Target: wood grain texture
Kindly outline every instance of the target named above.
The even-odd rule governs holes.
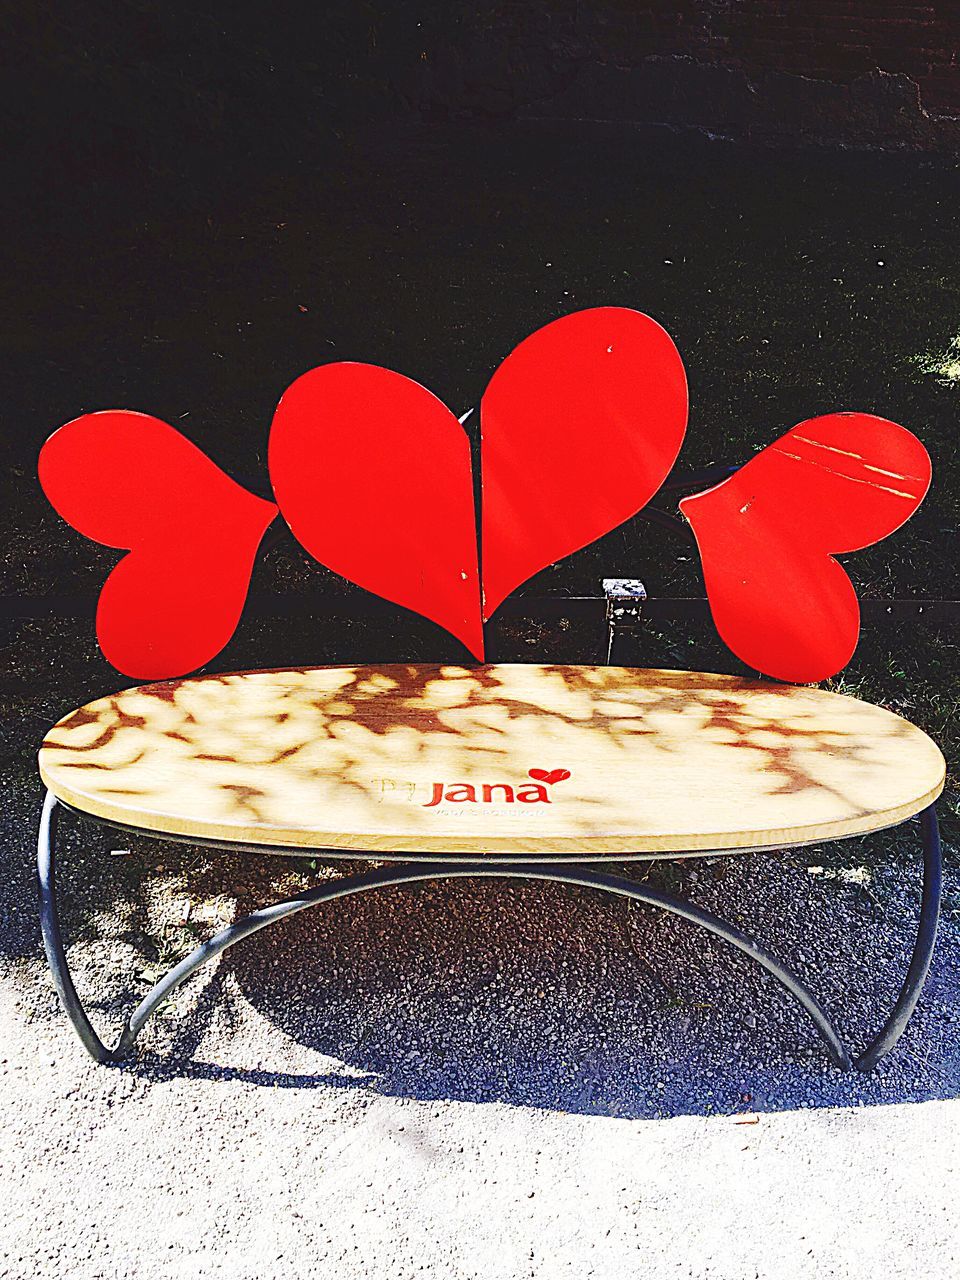
[[[945,768],[940,750],[922,731],[886,710],[827,691],[701,673],[598,667],[506,665],[466,668],[454,666],[323,667],[210,676],[145,686],[95,701],[63,718],[47,735],[39,756],[41,777],[56,796],[83,812],[145,830],[253,844],[355,850],[375,855],[417,852],[618,855],[776,847],[861,833],[895,824],[924,808],[942,791]]]

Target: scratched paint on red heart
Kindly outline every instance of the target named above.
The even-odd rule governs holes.
[[[917,510],[931,482],[931,462],[921,442],[904,427],[868,414],[838,413],[804,421],[756,456],[721,485],[682,500],[679,507],[692,526],[700,551],[710,607],[721,638],[745,663],[764,674],[795,683],[814,683],[840,671],[854,654],[859,632],[859,606],[853,585],[834,555],[859,550],[891,534]]]

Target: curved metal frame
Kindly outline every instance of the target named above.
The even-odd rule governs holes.
[[[86,1050],[100,1063],[117,1062],[128,1054],[148,1018],[195,971],[240,940],[299,911],[360,892],[423,881],[484,876],[546,880],[610,892],[665,910],[701,927],[746,954],[772,974],[809,1014],[835,1066],[870,1071],[892,1048],[903,1033],[917,1003],[930,966],[936,936],[941,888],[940,842],[934,805],[923,811],[924,877],[919,929],[910,964],[897,1002],[883,1027],[859,1057],[853,1060],[829,1017],[810,990],[790,970],[746,934],[699,907],[657,889],[586,866],[578,868],[551,862],[495,863],[466,861],[441,864],[413,860],[324,883],[301,895],[258,910],[226,927],[183,959],[160,980],[128,1016],[113,1050],[100,1039],[78,997],[68,966],[57,909],[55,849],[60,801],[48,790],[43,806],[38,841],[38,874],[43,942],[58,996]]]

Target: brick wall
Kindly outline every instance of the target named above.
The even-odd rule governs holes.
[[[386,23],[396,57],[389,74],[404,103],[428,117],[562,116],[628,120],[692,127],[755,140],[954,151],[960,141],[960,0],[936,3],[891,3],[881,0],[634,0],[503,0],[499,3],[437,6],[438,15],[416,24]]]

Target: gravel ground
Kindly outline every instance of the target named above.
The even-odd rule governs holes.
[[[368,895],[294,918],[225,954],[218,967],[198,975],[145,1033],[139,1058],[114,1069],[87,1060],[57,1005],[41,955],[31,865],[38,788],[26,762],[9,778],[0,989],[4,1213],[0,1244],[3,1277],[337,1277],[706,1277],[953,1277],[959,1270],[960,926],[948,911],[933,972],[914,1022],[893,1058],[869,1079],[835,1071],[794,1003],[754,965],[681,922],[591,891],[493,881],[441,883]],[[852,1044],[862,1044],[901,981],[917,901],[919,832],[900,848],[878,837],[808,850],[658,865],[648,874],[750,930],[810,980]],[[119,1012],[178,956],[222,923],[336,869],[123,840],[129,856],[111,856],[121,836],[66,821],[62,884],[77,981],[101,1025],[117,1028]],[[948,907],[960,887],[948,872]]]

